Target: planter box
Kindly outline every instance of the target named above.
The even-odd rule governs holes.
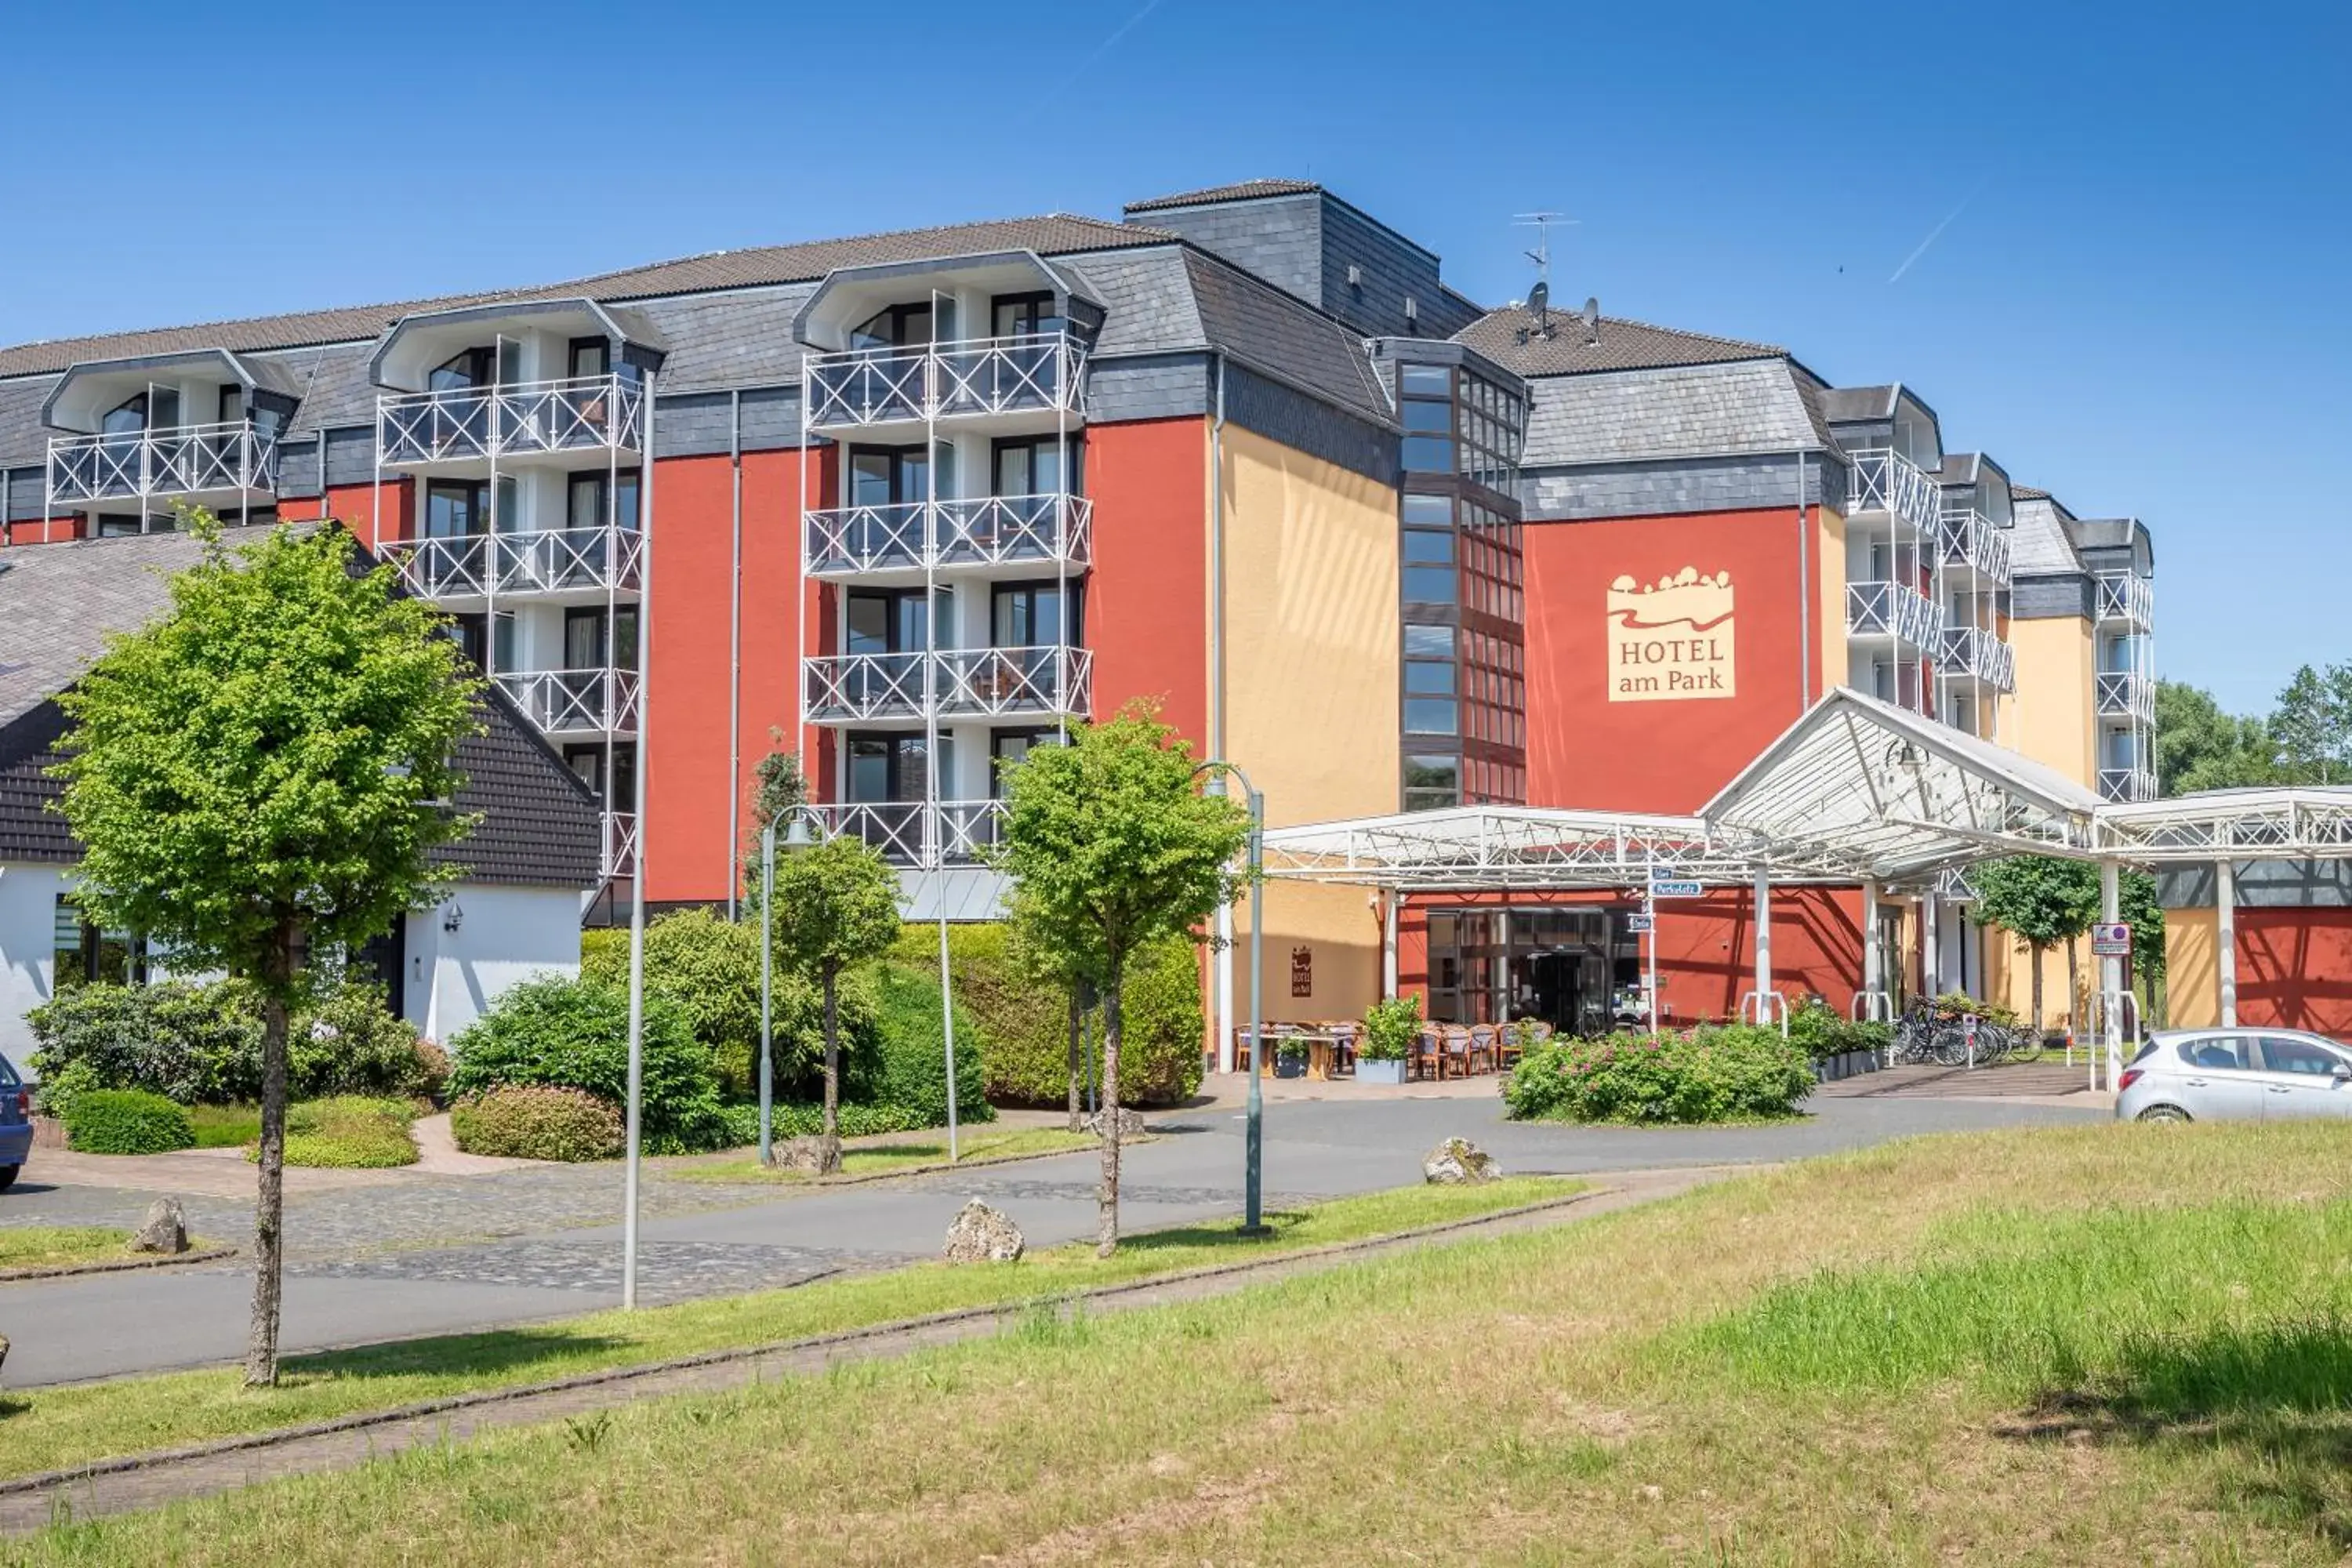
[[[1276,1054],[1273,1062],[1273,1076],[1283,1080],[1305,1078],[1307,1068],[1307,1058],[1303,1055]]]
[[[1402,1086],[1406,1082],[1410,1063],[1404,1058],[1391,1060],[1374,1060],[1359,1057],[1356,1063],[1356,1079],[1360,1083]]]

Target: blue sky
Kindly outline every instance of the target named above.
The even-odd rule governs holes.
[[[1040,0],[1004,5],[413,4],[398,7],[16,7],[0,169],[0,342],[553,279],[665,256],[973,217],[1061,209],[1113,216],[1123,200],[1257,174],[1312,176],[1442,253],[1454,286],[1487,301],[1522,295],[1529,277],[1511,214],[1551,206],[1580,220],[1556,241],[1555,294],[1624,315],[1784,344],[1832,382],[1908,381],[1940,412],[1950,447],[1984,449],[2086,515],[2138,514],[2158,538],[2160,668],[2260,708],[2299,662],[2352,658],[2347,367],[2352,361],[2352,6],[1853,6],[1265,4],[1264,0]]]

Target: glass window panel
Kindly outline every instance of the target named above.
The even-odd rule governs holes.
[[[1451,426],[1448,404],[1407,399],[1403,402],[1402,409],[1402,422],[1407,431],[1446,433]]]
[[[1402,387],[1406,394],[1432,394],[1441,396],[1450,396],[1452,392],[1451,370],[1447,366],[1407,364],[1402,367]]]
[[[895,465],[892,454],[886,452],[862,451],[853,453],[851,458],[851,504],[861,506],[883,505],[891,502]]]
[[[1454,542],[1452,533],[1407,530],[1402,536],[1403,561],[1412,564],[1451,564],[1454,558]]]
[[[854,802],[877,802],[889,800],[890,746],[887,741],[879,737],[854,736],[849,739],[850,758],[848,798]]]
[[[1454,518],[1453,500],[1447,496],[1407,493],[1402,499],[1402,516],[1404,523],[1452,527]]]
[[[889,652],[892,613],[890,596],[882,595],[852,594],[847,596],[845,618],[847,633],[847,651],[854,654]]]
[[[1425,436],[1407,436],[1402,442],[1402,466],[1408,472],[1452,472],[1454,466],[1454,442],[1444,437]]]
[[[1407,656],[1452,658],[1454,650],[1454,628],[1442,626],[1406,625],[1403,629],[1403,651]]]
[[[1430,604],[1452,604],[1457,602],[1457,582],[1455,571],[1452,567],[1413,566],[1403,571],[1402,597],[1409,602]]]
[[[1404,690],[1412,695],[1449,697],[1455,693],[1455,668],[1453,664],[1432,661],[1408,661],[1404,668]]]
[[[1408,732],[1439,734],[1457,732],[1458,725],[1457,702],[1449,699],[1412,698],[1404,701],[1404,728]]]

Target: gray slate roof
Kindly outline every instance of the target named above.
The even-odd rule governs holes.
[[[2085,568],[2069,536],[2062,509],[2044,493],[2031,494],[2012,489],[2013,517],[2011,549],[2013,571],[2020,576],[2082,574]]]
[[[0,859],[68,864],[79,857],[62,818],[45,807],[61,790],[47,774],[66,722],[55,701],[104,650],[109,633],[136,629],[169,605],[168,575],[196,562],[203,547],[194,537],[166,533],[11,550],[0,556]],[[481,706],[487,733],[460,742],[456,762],[467,776],[454,801],[459,810],[484,818],[469,839],[437,857],[440,864],[465,866],[470,881],[589,889],[599,881],[601,826],[594,799],[504,696],[493,689]]]
[[[33,343],[0,350],[0,378],[59,372],[77,363],[218,347],[240,352],[373,340],[401,316],[484,303],[583,297],[608,302],[812,281],[836,268],[1010,249],[1028,249],[1053,255],[1168,243],[1173,237],[1150,227],[1055,213],[1043,216],[971,223],[709,254],[641,266],[550,285],[491,290],[397,303],[351,307]]]
[[[1550,337],[1535,337],[1536,315],[1522,303],[1490,310],[1454,336],[1496,363],[1530,378],[1730,362],[1783,356],[1781,348],[1604,316],[1599,320],[1598,343],[1590,341],[1577,315],[1556,306],[1549,311]],[[1517,341],[1522,328],[1531,331],[1528,342]]]
[[[1636,370],[1607,374],[1544,377],[1535,380],[1522,467],[1530,469],[1559,466],[1827,447],[1832,445],[1813,416],[1813,384],[1785,359],[1752,359],[1734,363]]]
[[[1129,214],[1320,192],[1324,187],[1315,182],[1284,178],[1262,178],[1155,197],[1126,205],[1124,211]]]

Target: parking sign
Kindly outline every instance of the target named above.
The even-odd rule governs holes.
[[[2132,933],[2130,925],[2126,922],[2097,922],[2091,927],[2093,955],[2099,957],[2129,957],[2132,952]]]

